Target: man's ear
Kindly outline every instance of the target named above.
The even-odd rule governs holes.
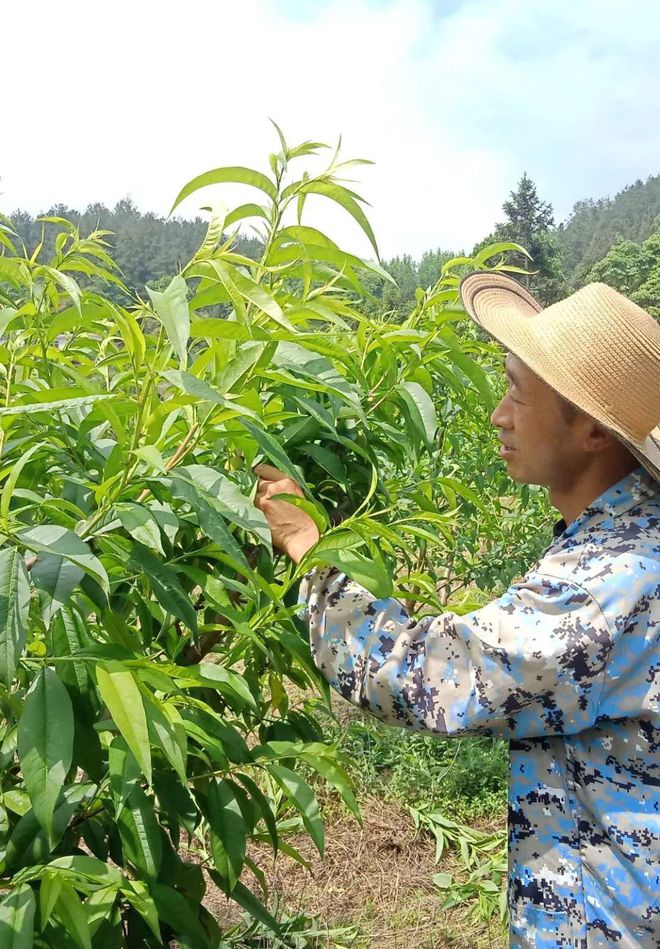
[[[592,419],[586,418],[587,428],[585,432],[584,444],[585,450],[594,453],[601,452],[610,448],[618,443],[613,434],[604,426]]]

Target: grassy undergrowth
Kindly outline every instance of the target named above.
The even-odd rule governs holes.
[[[353,721],[328,723],[326,734],[334,739],[352,760],[351,775],[361,793],[379,794],[407,805],[423,804],[441,810],[450,818],[464,823],[483,822],[501,818],[506,809],[508,758],[507,744],[500,740],[485,738],[445,739],[387,726],[365,716]]]

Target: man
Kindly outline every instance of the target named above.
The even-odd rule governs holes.
[[[660,326],[641,309],[605,285],[592,284],[545,310],[518,283],[502,275],[477,273],[464,279],[460,292],[468,314],[505,347],[508,390],[491,417],[500,434],[502,456],[514,481],[545,485],[562,518],[542,559],[498,600],[464,617],[450,612],[415,622],[395,599],[378,600],[334,568],[314,570],[303,582],[313,653],[319,669],[342,695],[389,723],[450,735],[488,734],[510,739],[509,890],[512,947],[660,948],[660,426]],[[270,466],[261,466],[256,502],[269,520],[275,543],[297,562],[317,542],[316,527],[300,509],[270,497],[300,489]]]

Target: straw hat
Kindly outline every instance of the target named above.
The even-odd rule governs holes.
[[[524,287],[512,278],[493,272],[476,272],[461,281],[460,293],[466,312],[486,331],[564,398],[605,426],[632,452],[656,480],[660,480],[660,325],[645,311],[613,289],[601,283],[590,284],[563,300],[544,309]]]

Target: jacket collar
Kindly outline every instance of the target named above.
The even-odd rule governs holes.
[[[577,518],[568,525],[562,519],[554,525],[553,532],[555,538],[568,538],[574,536],[589,526],[593,526],[608,517],[615,517],[642,502],[660,494],[660,484],[641,466],[611,486],[588,506]]]

